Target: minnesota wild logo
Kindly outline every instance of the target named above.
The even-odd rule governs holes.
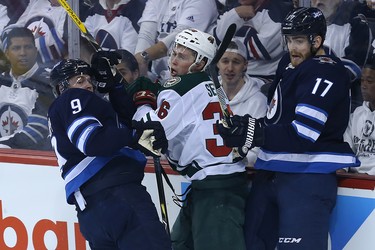
[[[163,86],[165,88],[167,88],[171,87],[175,85],[181,81],[181,78],[179,77],[174,77],[172,78],[171,78],[164,83]]]

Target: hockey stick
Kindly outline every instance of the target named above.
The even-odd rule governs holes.
[[[101,50],[100,46],[93,36],[89,33],[84,24],[72,9],[66,0],[57,0],[60,4],[65,10],[74,22],[81,32],[83,36],[89,43],[91,45],[95,52],[97,52]],[[112,71],[118,73],[122,76],[124,75],[115,67],[112,67]],[[123,76],[123,81],[126,81],[124,77]]]
[[[81,32],[82,34],[85,38],[90,44],[93,47],[96,52],[100,50],[100,46],[91,34],[89,33],[84,25],[84,24],[72,9],[66,0],[58,0],[58,1],[68,14],[74,22]]]
[[[166,201],[162,177],[162,166],[160,162],[160,158],[158,157],[153,157],[157,185],[160,205],[162,222],[168,235],[170,234],[169,222],[168,217]]]
[[[224,125],[228,127],[231,123],[230,118],[232,112],[226,102],[227,98],[225,93],[218,79],[217,64],[223,55],[231,41],[236,31],[236,24],[232,23],[228,28],[224,37],[213,59],[209,65],[208,67],[211,78],[214,83],[218,97],[223,116],[223,120],[222,121]]]

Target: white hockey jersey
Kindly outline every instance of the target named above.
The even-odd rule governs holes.
[[[232,149],[225,146],[221,137],[216,128],[216,123],[222,116],[220,107],[214,84],[204,72],[199,72],[178,77],[174,77],[167,81],[158,96],[157,105],[158,107],[156,111],[151,111],[143,116],[142,120],[160,121],[165,131],[168,142],[168,150],[166,156],[172,167],[189,180],[201,180],[210,175],[222,175],[245,171],[245,165],[243,161],[233,162],[233,156]],[[143,111],[139,109],[134,117],[139,117]]]
[[[366,173],[370,175],[375,175],[375,134],[374,130],[375,126],[375,111],[370,111],[368,102],[363,102],[363,105],[356,108],[354,112],[351,115],[348,126],[345,132],[344,136],[344,140],[349,143],[351,147],[356,154],[361,163],[360,167],[352,168],[350,170],[360,173]]]

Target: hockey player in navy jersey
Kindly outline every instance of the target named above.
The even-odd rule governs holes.
[[[54,148],[65,184],[66,197],[68,204],[75,204],[81,232],[90,245],[91,249],[101,249],[162,250],[171,249],[170,240],[159,220],[157,212],[149,194],[141,183],[143,179],[146,159],[142,153],[132,148],[133,142],[133,133],[129,125],[134,109],[131,98],[127,95],[121,82],[122,77],[117,74],[113,77],[110,64],[115,64],[118,58],[109,52],[104,53],[100,52],[94,56],[92,63],[97,71],[84,61],[80,60],[66,59],[58,63],[51,71],[51,82],[58,96],[49,109],[49,120],[51,141]],[[94,93],[94,74],[99,82],[96,86],[100,92],[109,92],[109,102],[103,99]]]
[[[244,156],[247,150],[255,146],[261,147],[255,166],[257,170],[247,202],[246,212],[245,233],[247,249],[275,249],[276,245],[278,249],[304,249],[327,250],[330,215],[335,205],[337,193],[337,184],[335,171],[342,168],[359,166],[359,163],[348,144],[343,141],[343,134],[348,123],[350,103],[349,91],[350,83],[347,71],[340,60],[336,56],[326,55],[322,47],[326,31],[326,23],[322,12],[315,8],[298,8],[288,14],[282,25],[282,31],[289,53],[282,58],[277,69],[276,78],[269,90],[268,110],[265,119],[254,119],[248,115],[232,117],[233,126],[228,127],[218,124],[219,132],[227,146],[238,147]]]
[[[243,230],[245,202],[247,191],[245,165],[243,161],[233,162],[234,155],[231,149],[225,146],[215,127],[216,119],[222,115],[214,84],[204,70],[212,60],[216,52],[215,40],[213,36],[195,29],[187,29],[177,34],[169,60],[170,73],[173,77],[164,84],[157,97],[157,107],[155,111],[147,105],[142,105],[138,109],[134,119],[142,121],[133,122],[139,134],[144,134],[153,129],[156,141],[153,145],[141,139],[140,144],[144,146],[145,153],[158,156],[153,151],[161,146],[165,150],[167,158],[171,166],[188,180],[191,181],[191,188],[176,220],[171,231],[171,239],[174,250],[184,250],[188,249],[203,250],[225,250],[232,249],[241,250],[245,249]],[[162,134],[168,141],[163,143]],[[149,92],[146,88],[145,93]]]

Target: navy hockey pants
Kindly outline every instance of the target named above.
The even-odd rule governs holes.
[[[166,250],[171,249],[171,244],[170,239],[160,221],[156,209],[146,188],[139,183],[134,182],[105,189],[91,196],[86,197],[87,207],[84,211],[78,211],[78,218],[81,232],[85,238],[89,241],[91,249],[96,250],[122,249],[131,250]]]
[[[273,172],[260,170],[255,175],[247,202],[246,206],[245,225],[245,235],[246,245],[248,250],[253,249],[259,250],[266,249],[274,250],[276,246],[281,250],[303,249],[304,250],[326,250],[328,246],[328,237],[330,217],[331,212],[335,205],[337,194],[337,180],[335,174],[317,174],[313,173],[301,174]]]

